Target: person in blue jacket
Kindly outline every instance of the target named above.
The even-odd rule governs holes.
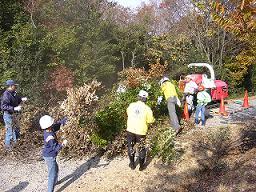
[[[45,116],[41,117],[39,123],[41,127],[44,131],[44,145],[42,153],[44,159],[47,165],[48,169],[48,192],[53,192],[56,184],[58,180],[58,176],[59,168],[57,163],[56,158],[59,152],[63,147],[67,145],[67,140],[65,140],[61,143],[58,142],[57,138],[56,133],[60,128],[60,126],[65,124],[66,120],[65,118],[57,123],[54,123],[54,119],[51,116],[47,115],[43,115]]]
[[[16,124],[15,126],[15,113],[20,112],[22,108],[21,107],[21,102],[27,100],[26,96],[22,98],[18,96],[16,91],[17,89],[18,84],[17,84],[12,80],[7,80],[6,83],[7,89],[6,89],[1,97],[1,109],[3,112],[3,117],[5,125],[6,130],[5,143],[5,148],[10,150],[11,148],[11,140],[15,144],[19,136],[19,126],[18,128]]]

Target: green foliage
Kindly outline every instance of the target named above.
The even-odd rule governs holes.
[[[98,135],[100,134],[94,133],[90,136],[90,138],[91,142],[98,147],[104,148],[108,143],[108,141],[104,139],[103,139]]]
[[[175,139],[176,135],[174,130],[169,127],[161,127],[163,128],[158,128],[157,134],[153,137],[151,147],[151,155],[160,157],[164,163],[169,163],[177,158],[179,154],[176,150],[175,147]]]
[[[99,127],[99,131],[98,133],[101,137],[111,141],[114,137],[117,134],[125,128],[127,116],[126,118],[126,110],[130,103],[136,101],[138,91],[135,89],[131,89],[124,93],[118,94],[114,92],[111,94],[114,94],[114,100],[107,106],[103,109],[98,112],[97,113],[96,117],[96,121]]]
[[[27,16],[24,12],[21,2],[22,1],[12,0],[2,0],[0,3],[0,31],[6,32],[10,31],[13,25],[26,22],[28,17]]]
[[[205,59],[204,55],[200,53],[192,42],[192,40],[185,36],[184,35],[174,36],[170,34],[166,34],[168,35],[164,35],[154,36],[152,37],[149,42],[149,46],[146,52],[146,56],[147,60],[151,63],[156,61],[159,58],[162,63],[166,63],[168,64],[168,68],[172,77],[179,80],[179,76],[183,73],[187,74],[188,70],[187,65],[192,62],[205,60]]]
[[[133,18],[126,20],[127,25],[108,18],[104,8],[109,9],[113,8],[114,4],[108,4],[102,0],[91,1],[73,0],[60,2],[56,1],[36,1],[32,11],[27,7],[26,2],[22,3],[18,0],[5,0],[0,2],[0,69],[0,84],[10,78],[16,79],[21,85],[21,90],[24,95],[33,92],[32,98],[38,101],[42,99],[42,90],[49,80],[49,76],[58,64],[67,67],[74,72],[75,85],[81,85],[85,82],[96,78],[109,87],[117,80],[117,71],[132,66],[149,68],[149,64],[159,61],[162,65],[167,64],[170,75],[177,80],[182,73],[187,74],[187,63],[208,60],[216,63],[214,57],[219,54],[221,47],[216,45],[222,40],[225,45],[226,38],[215,41],[223,32],[219,33],[215,25],[210,24],[205,30],[204,19],[209,20],[209,15],[202,17],[194,17],[198,31],[197,38],[201,40],[201,44],[195,43],[195,36],[184,33],[176,34],[171,32],[163,34],[159,33],[150,33],[150,26],[155,18],[149,13],[139,13],[136,17],[139,22],[133,21]],[[249,45],[250,49],[246,48],[246,52],[236,52],[229,53],[225,46],[223,51],[227,65],[223,66],[221,60],[217,66],[216,74],[226,78],[236,88],[245,84],[236,82],[242,80],[247,81],[252,71],[248,64],[254,62],[255,42],[254,28],[250,27],[249,37],[240,33],[239,39]],[[192,1],[202,10],[208,9],[207,2],[199,1]],[[211,45],[203,48],[210,52],[206,59],[206,54],[199,45]],[[194,14],[184,14],[184,20]],[[244,69],[239,68],[242,61]],[[246,15],[247,7],[242,12]],[[251,19],[247,19],[251,27]],[[127,14],[129,18],[133,14]],[[143,21],[143,18],[150,21]],[[212,47],[219,47],[213,50]]]
[[[1,78],[0,82],[2,83],[8,79],[12,78],[16,80],[20,85],[20,91],[21,93],[30,97],[31,101],[38,102],[38,98],[40,98],[41,94],[38,88],[42,88],[43,82],[46,81],[49,68],[45,65],[47,61],[47,50],[40,42],[44,35],[43,31],[34,30],[33,26],[28,23],[28,16],[22,9],[22,4],[17,3],[19,2],[10,1],[8,5],[6,2],[5,6],[9,6],[12,12],[8,12],[8,8],[2,10],[5,14],[5,10],[9,14],[14,14],[13,19],[8,28],[4,25],[0,26],[4,31],[1,35],[0,52],[0,61],[1,65],[0,70]],[[7,18],[1,18],[6,20],[3,21],[4,23],[9,22]]]
[[[101,81],[106,85],[112,84],[115,79],[115,74],[118,58],[116,55],[117,50],[116,45],[116,39],[114,33],[116,28],[115,24],[103,19],[103,15],[100,6],[102,1],[93,1],[91,2],[79,0],[73,0],[59,4],[53,1],[45,4],[40,12],[41,19],[45,28],[47,29],[48,33],[44,41],[44,43],[52,48],[52,57],[51,65],[55,65],[62,64],[74,70],[75,76],[75,83],[78,85],[82,85],[83,83],[96,78]],[[44,22],[45,20],[50,22],[49,24]]]
[[[118,55],[122,56],[123,68],[121,68],[121,66],[122,65],[118,66],[120,70],[128,67],[143,67],[145,63],[145,51],[147,46],[147,42],[149,37],[146,30],[143,25],[139,24],[131,24],[124,27],[121,27],[117,28],[116,35],[116,36]]]
[[[164,102],[159,106],[157,104],[157,97],[161,95],[160,88],[158,84],[152,82],[151,84],[131,89],[129,89],[124,93],[116,93],[114,89],[111,94],[112,101],[106,106],[104,108],[97,112],[96,117],[96,121],[99,128],[97,133],[101,139],[112,141],[115,137],[118,134],[125,129],[126,125],[127,117],[126,110],[131,102],[137,102],[137,96],[140,89],[148,90],[149,96],[147,103],[151,108],[155,117],[158,117],[162,115],[166,112],[166,106]]]
[[[40,2],[41,10],[34,9],[36,15],[35,19],[36,29],[29,20],[30,16],[24,5],[14,0],[9,1],[4,1],[0,3],[0,12],[3,13],[4,17],[0,17],[0,65],[0,83],[3,84],[6,80],[11,78],[16,80],[20,85],[20,90],[23,95],[28,95],[32,101],[43,103],[45,98],[52,94],[47,94],[46,85],[52,80],[49,77],[59,65],[65,66],[74,71],[75,85],[82,85],[83,83],[96,78],[102,81],[107,85],[112,84],[116,77],[115,72],[118,59],[116,56],[116,42],[113,32],[116,26],[114,24],[102,19],[102,15],[99,5],[99,1],[91,2],[87,2],[76,0],[65,2],[59,4],[54,1]],[[6,18],[5,15],[10,15]]]

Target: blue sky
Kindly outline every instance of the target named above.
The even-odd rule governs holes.
[[[142,2],[148,3],[150,1],[148,0],[111,0],[118,3],[124,6],[124,7],[128,7],[132,9],[137,7],[141,5]]]

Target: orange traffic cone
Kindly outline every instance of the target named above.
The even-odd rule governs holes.
[[[245,90],[244,101],[242,106],[245,108],[249,108],[249,102],[248,99],[249,101],[248,96],[248,92],[249,91]]]
[[[189,121],[190,118],[189,117],[188,105],[186,101],[185,101],[183,114],[183,118],[187,121]]]
[[[224,99],[222,95],[221,100],[219,111],[219,114],[224,115],[222,116],[227,116],[228,114],[225,110]]]

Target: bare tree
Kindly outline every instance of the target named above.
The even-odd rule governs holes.
[[[24,0],[23,2],[25,10],[30,14],[30,19],[31,23],[34,28],[37,28],[34,20],[34,14],[37,10],[41,2],[41,0]]]

